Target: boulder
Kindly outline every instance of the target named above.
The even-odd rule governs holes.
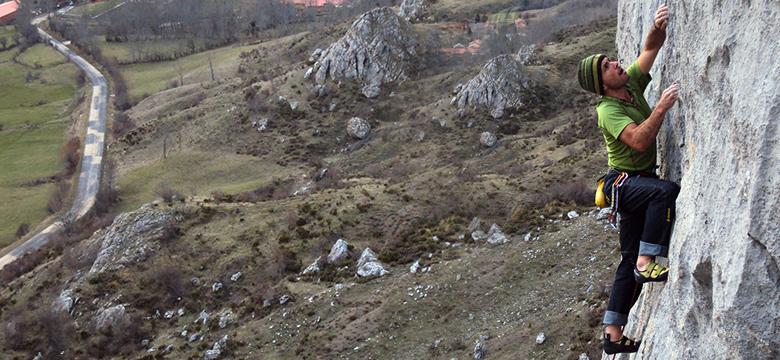
[[[546,339],[544,332],[539,332],[535,340],[536,343],[540,345],[544,343]]]
[[[497,141],[497,136],[490,132],[482,132],[480,136],[480,144],[486,147],[492,147],[496,145]]]
[[[389,273],[379,261],[376,255],[370,248],[366,248],[361,255],[358,261],[357,266],[357,274],[362,277],[377,276],[382,276]]]
[[[658,149],[661,178],[679,182],[681,189],[677,202],[676,219],[669,249],[670,277],[666,284],[647,287],[628,319],[627,334],[643,334],[642,346],[632,359],[667,359],[684,357],[690,359],[776,359],[780,353],[779,319],[780,311],[780,225],[777,218],[780,204],[780,122],[777,115],[780,111],[780,32],[780,7],[776,1],[697,1],[667,0],[670,9],[669,36],[659,53],[651,72],[652,80],[646,92],[649,104],[655,104],[662,90],[676,80],[680,86],[679,101],[670,111],[659,133]],[[631,64],[653,24],[651,19],[661,1],[624,0],[618,6],[617,44],[620,58]]]
[[[475,231],[471,233],[471,235],[472,239],[476,242],[482,241],[487,239],[488,235],[483,231],[478,229],[478,230]]]
[[[147,204],[135,211],[119,214],[111,225],[94,233],[87,242],[99,244],[100,250],[88,274],[93,275],[107,271],[116,270],[135,263],[141,262],[156,252],[160,246],[160,240],[169,235],[170,227],[181,221],[181,217],[171,208]]]
[[[504,244],[510,242],[510,239],[505,235],[497,224],[493,224],[490,228],[487,235],[487,243],[494,245]]]
[[[338,239],[332,247],[330,252],[327,257],[327,261],[332,264],[347,258],[349,256],[349,252],[348,243],[342,239]]]
[[[349,119],[347,123],[347,133],[352,137],[356,139],[363,139],[368,136],[371,129],[370,124],[365,120],[358,117],[354,117]]]
[[[117,331],[121,331],[130,320],[124,305],[117,305],[99,310],[95,319],[96,330],[105,334],[111,334],[122,335],[117,333]]]
[[[267,129],[269,123],[269,119],[267,118],[260,118],[262,119],[252,121],[251,125],[254,128],[259,132],[261,132]]]
[[[343,37],[323,51],[319,59],[313,66],[317,83],[322,84],[329,78],[335,80],[355,80],[362,84],[361,91],[365,96],[371,98],[379,95],[381,86],[386,83],[408,79],[407,73],[415,61],[417,41],[415,31],[408,22],[397,15],[389,8],[385,7],[372,10],[360,16]]]
[[[427,0],[403,0],[400,6],[400,9],[398,15],[402,18],[408,21],[412,22],[423,18],[426,16]]]
[[[303,270],[301,274],[304,275],[312,274],[317,273],[321,270],[321,264],[325,262],[325,258],[321,256],[310,265]]]
[[[478,217],[474,217],[470,223],[468,227],[468,232],[473,232],[477,230],[481,230],[481,219]]]
[[[509,55],[501,55],[490,60],[483,68],[481,72],[462,87],[456,96],[452,99],[451,103],[456,104],[458,108],[475,107],[483,107],[489,109],[493,118],[502,118],[506,110],[522,108],[532,97],[531,87],[532,83],[525,68],[515,56]]]
[[[235,321],[235,316],[231,310],[227,309],[221,312],[219,318],[218,325],[220,329],[223,329]]]
[[[73,297],[73,293],[72,289],[64,289],[60,294],[52,303],[52,310],[55,312],[67,314],[72,314],[75,302],[79,299]]]

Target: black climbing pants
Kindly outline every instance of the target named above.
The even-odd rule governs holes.
[[[604,318],[603,324],[626,325],[629,312],[641,293],[642,285],[635,282],[633,272],[639,255],[666,257],[675,215],[675,202],[680,190],[679,186],[672,182],[659,179],[655,176],[634,175],[628,178],[619,189],[620,237],[621,261],[617,268],[608,306]],[[605,179],[609,185],[606,191],[611,191],[611,185],[618,173],[611,171]]]

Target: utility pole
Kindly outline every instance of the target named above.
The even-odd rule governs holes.
[[[211,80],[214,81],[215,81],[215,77],[213,65],[212,60],[210,54],[208,57],[210,72],[211,76]]]

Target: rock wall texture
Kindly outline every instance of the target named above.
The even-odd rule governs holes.
[[[409,70],[416,55],[417,39],[413,28],[409,22],[401,18],[391,8],[378,8],[361,15],[352,25],[349,31],[339,40],[323,51],[319,59],[313,66],[313,72],[317,83],[322,84],[329,78],[336,80],[359,80],[362,84],[361,92],[367,97],[372,98],[378,96],[382,85],[389,82],[407,79]]]
[[[659,157],[662,176],[680,183],[682,188],[677,204],[677,218],[670,249],[671,276],[667,284],[648,286],[633,311],[627,333],[645,340],[635,359],[774,359],[780,358],[780,270],[778,266],[780,254],[780,206],[780,135],[778,131],[780,108],[780,2],[773,0],[756,1],[667,0],[671,14],[667,41],[652,70],[653,80],[645,95],[653,105],[663,89],[678,80],[681,88],[679,102],[669,114],[659,136]],[[624,0],[619,2],[617,41],[620,57],[627,64],[636,59],[660,1]]]

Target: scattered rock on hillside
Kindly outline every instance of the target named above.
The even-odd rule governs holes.
[[[490,228],[488,232],[487,238],[487,242],[492,245],[504,244],[510,242],[509,238],[505,235],[497,224],[493,224]]]
[[[57,299],[54,300],[52,304],[52,310],[55,312],[67,314],[71,314],[73,310],[74,305],[78,298],[74,299],[73,297],[73,293],[71,289],[66,289],[61,292]]]
[[[488,338],[488,337],[483,335],[476,341],[474,349],[473,356],[475,360],[480,360],[484,359],[487,354],[487,346],[485,342]]]
[[[112,333],[116,334],[116,330],[121,329],[122,325],[129,321],[129,317],[126,313],[125,305],[117,305],[115,306],[99,310],[98,311],[95,322],[97,331],[104,333]]]
[[[536,46],[533,44],[529,44],[531,45],[524,46],[519,49],[516,55],[517,60],[521,63],[521,64],[526,65],[528,64],[531,58],[535,53]]]
[[[259,132],[266,130],[268,126],[269,120],[268,118],[263,118],[261,119],[252,121],[251,125],[254,128]]]
[[[543,344],[546,339],[544,332],[540,332],[537,336],[535,341],[536,341],[537,344]]]
[[[497,136],[490,132],[482,132],[480,136],[480,144],[486,147],[492,147],[496,145],[497,141]]]
[[[321,264],[325,262],[325,258],[321,256],[310,265],[303,270],[301,274],[304,275],[312,274],[317,273],[321,270]]]
[[[365,120],[358,117],[354,117],[349,119],[347,125],[347,133],[352,137],[358,139],[363,139],[369,134],[371,127],[369,123]]]
[[[165,237],[171,236],[170,232],[174,224],[182,219],[173,209],[162,207],[155,207],[148,204],[135,211],[121,214],[107,228],[98,230],[87,242],[100,244],[100,250],[89,272],[91,275],[122,268],[125,266],[143,261],[159,249],[159,241]]]
[[[323,50],[319,48],[315,49],[308,59],[309,63],[314,63],[318,60],[319,60],[323,52]]]
[[[218,341],[214,343],[212,349],[206,350],[204,353],[204,360],[214,360],[218,359],[222,352],[226,350],[228,338],[228,335],[226,335]]]
[[[470,223],[468,227],[468,232],[473,232],[477,230],[481,230],[481,219],[478,217],[474,217]]]
[[[227,309],[225,310],[224,310],[220,313],[220,317],[218,323],[220,329],[224,329],[224,328],[235,320],[235,316],[231,310]]]
[[[427,4],[426,3],[427,0],[403,0],[400,6],[400,9],[398,15],[408,21],[413,21],[424,18],[425,16]]]
[[[471,235],[472,239],[476,242],[482,241],[486,239],[487,239],[488,235],[483,231],[478,229],[478,230],[475,231],[471,233]]]
[[[567,213],[567,217],[570,219],[578,218],[580,216],[578,212],[574,210],[571,211]]]
[[[530,94],[531,81],[524,66],[513,55],[501,55],[492,59],[485,65],[480,73],[466,84],[451,101],[452,104],[457,104],[458,108],[473,107],[487,107],[491,112],[491,116],[495,118],[502,118],[506,110],[520,108],[524,105]]]
[[[421,267],[420,260],[416,260],[410,267],[410,273],[417,273],[420,269]]]
[[[328,263],[334,263],[344,259],[348,257],[349,255],[348,243],[342,239],[338,239],[332,247],[330,252],[327,258]]]
[[[590,359],[586,353],[581,353],[579,357],[578,356],[578,360],[590,360]]]
[[[345,35],[322,52],[320,59],[314,64],[315,78],[316,82],[322,84],[329,78],[336,80],[359,80],[362,84],[361,92],[367,97],[372,98],[378,96],[382,85],[389,82],[407,79],[407,73],[416,55],[417,42],[414,30],[408,22],[397,15],[388,7],[371,10],[359,17]]]
[[[370,248],[366,248],[359,259],[357,265],[357,274],[362,277],[375,276],[382,276],[389,273],[379,261],[376,255]]]

